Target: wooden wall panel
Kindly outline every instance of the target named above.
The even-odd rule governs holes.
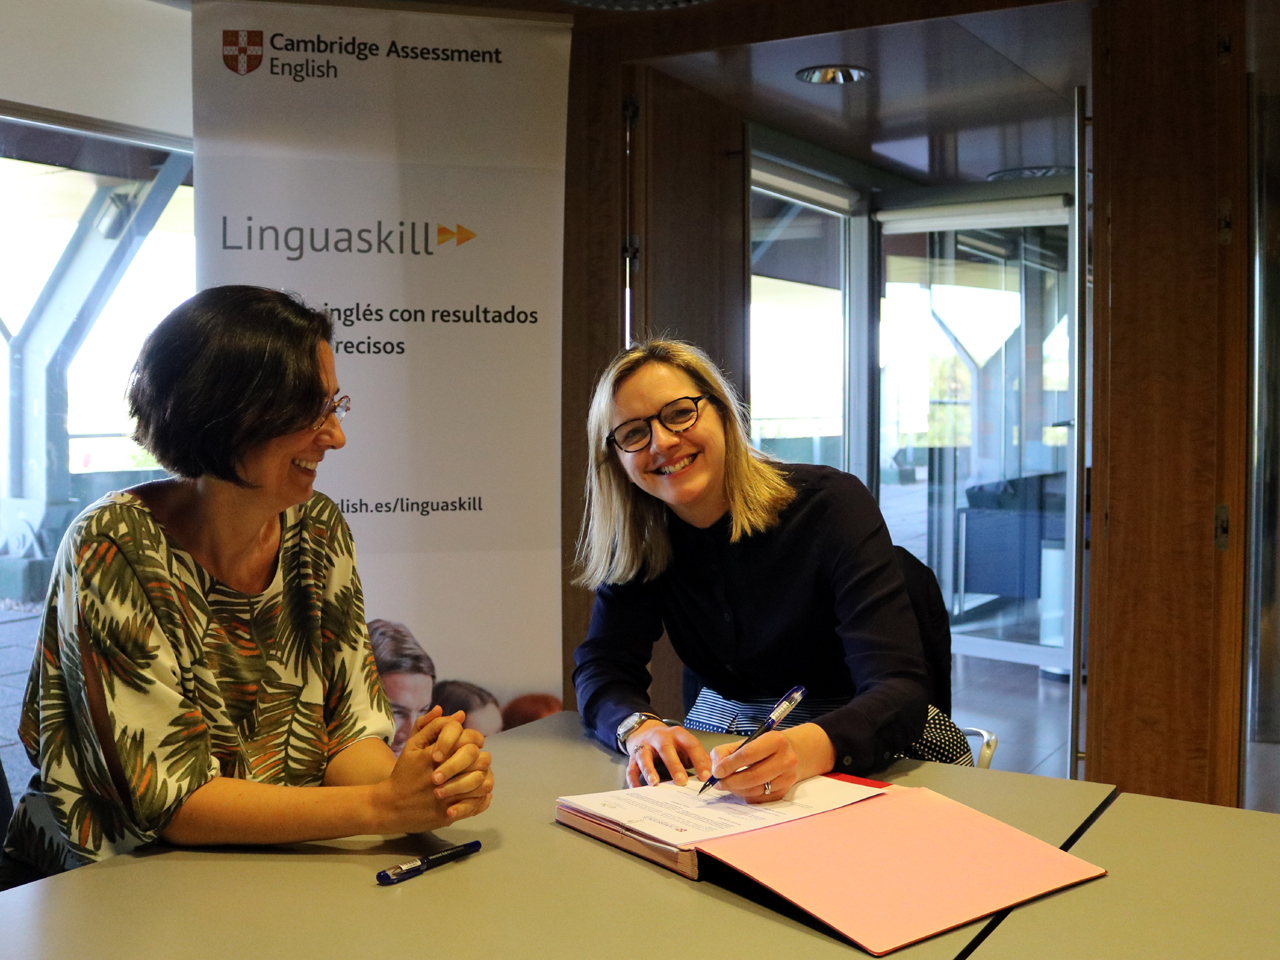
[[[1227,0],[1216,7],[1218,43],[1215,70],[1217,174],[1220,222],[1225,212],[1232,222],[1228,234],[1219,226],[1218,267],[1218,412],[1217,503],[1226,505],[1233,523],[1227,550],[1216,552],[1215,591],[1214,660],[1211,686],[1216,695],[1210,720],[1209,799],[1216,804],[1237,805],[1242,801],[1244,660],[1246,645],[1246,589],[1250,397],[1251,255],[1249,137],[1249,91],[1247,70],[1246,15],[1244,0]]]
[[[1130,790],[1191,800],[1236,802],[1243,587],[1244,469],[1247,297],[1241,297],[1247,258],[1246,140],[1243,122],[1243,41],[1236,56],[1218,54],[1219,29],[1240,0],[1211,4],[1189,0],[1109,0],[1100,7],[1100,45],[1095,51],[1096,166],[1099,211],[1095,293],[1098,321],[1095,393],[1094,514],[1087,775]],[[1230,507],[1236,531],[1226,552],[1214,549],[1215,505]],[[1219,232],[1219,211],[1228,198],[1238,218],[1230,238]]]
[[[687,340],[705,349],[744,394],[748,370],[747,317],[749,269],[747,251],[747,165],[745,151],[745,118],[731,108],[659,72],[643,67],[634,70],[639,112],[635,138],[642,160],[634,177],[633,205],[643,210],[639,220],[643,234],[633,289],[633,321],[639,336],[669,336]]]

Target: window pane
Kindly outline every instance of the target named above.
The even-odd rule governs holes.
[[[68,431],[73,440],[70,468],[73,473],[156,468],[155,462],[131,441],[108,443],[76,443],[77,437],[127,436],[134,430],[125,398],[130,372],[145,338],[173,307],[195,293],[195,271],[192,187],[179,187],[108,301],[70,366],[68,380]],[[133,457],[134,466],[121,465]]]
[[[844,297],[842,287],[842,217],[760,192],[752,191],[752,270],[750,327],[751,360],[751,425],[753,446],[783,460],[844,466]]]
[[[0,195],[3,199],[5,229],[0,232],[0,318],[10,334],[16,334],[21,328],[99,184],[117,184],[125,182],[84,172],[17,160],[0,159]]]
[[[1067,428],[1071,413],[1067,227],[1056,226],[886,236],[880,335],[881,389],[880,439],[881,507],[895,540],[935,570],[952,610],[952,633],[961,641],[968,637],[1054,646],[1064,643]]]
[[[0,203],[6,229],[0,241],[0,438],[4,458],[0,480],[0,604],[37,605],[45,593],[55,551],[70,520],[107,490],[124,488],[164,474],[129,437],[132,431],[123,394],[142,339],[175,304],[194,291],[193,195],[189,186],[172,193],[174,178],[154,179],[168,161],[170,174],[187,167],[187,160],[145,146],[0,120]],[[138,232],[160,205],[164,208],[154,229]]]

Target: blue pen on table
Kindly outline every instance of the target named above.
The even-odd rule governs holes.
[[[379,871],[376,875],[377,882],[382,885],[392,885],[422,874],[434,868],[477,852],[481,849],[481,842],[477,840],[459,845]]]
[[[772,730],[789,714],[805,695],[806,691],[803,686],[795,686],[777,703],[764,722],[741,744],[736,748],[735,753],[745,747],[763,734]],[[711,787],[719,782],[718,778],[712,775],[698,792],[699,796]]]

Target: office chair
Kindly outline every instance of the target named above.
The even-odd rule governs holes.
[[[894,551],[899,567],[903,574],[913,611],[916,615],[933,693],[931,703],[950,717],[952,704],[951,689],[951,636],[947,606],[934,572],[918,558],[903,547],[895,545]],[[981,738],[981,746],[975,761],[978,767],[989,768],[999,740],[994,733],[977,728],[960,728],[967,738]]]
[[[10,790],[4,770],[2,761],[0,761],[0,841],[2,841],[7,829],[8,823],[13,813],[13,808]]]

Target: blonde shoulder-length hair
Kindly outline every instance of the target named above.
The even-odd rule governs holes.
[[[576,556],[583,572],[576,582],[592,590],[606,583],[624,583],[642,575],[647,581],[664,572],[671,559],[666,504],[632,484],[609,440],[613,398],[624,380],[649,363],[663,364],[685,373],[715,405],[725,428],[725,491],[729,506],[732,542],[776,525],[780,512],[796,497],[776,463],[749,445],[744,408],[732,386],[706,354],[695,346],[681,341],[655,339],[634,345],[617,356],[598,379],[587,420],[589,459],[586,483],[586,507]]]

